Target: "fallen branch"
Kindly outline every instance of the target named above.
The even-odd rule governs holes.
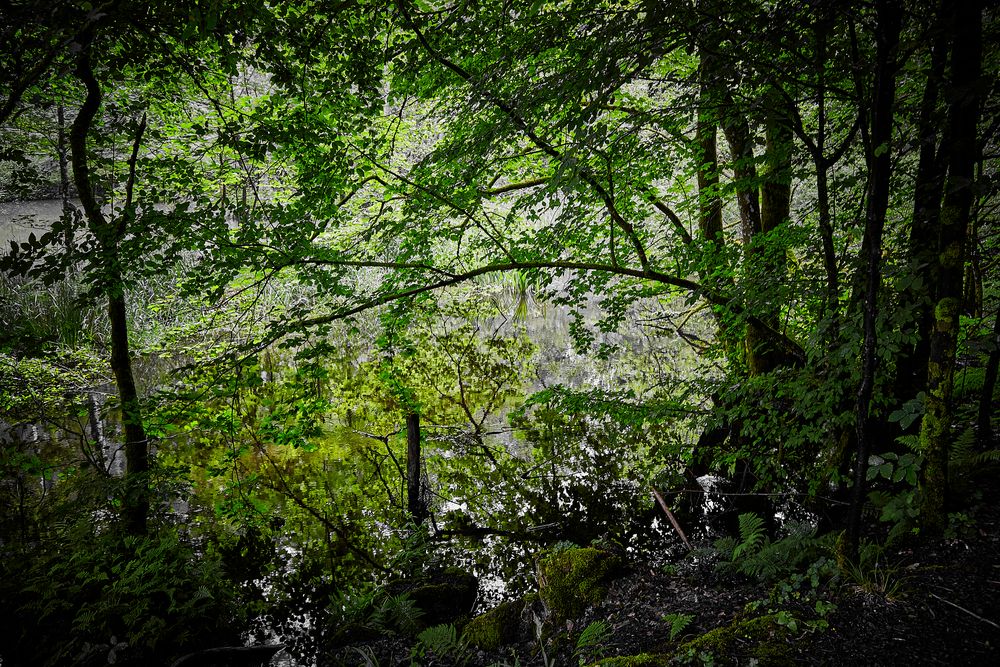
[[[973,612],[955,603],[941,597],[933,593],[929,593],[930,596],[935,598],[973,617],[998,629],[1000,629],[1000,625]]]
[[[655,488],[651,488],[652,493],[669,520],[675,530],[689,550],[692,550],[693,548],[686,536],[675,516],[669,508],[662,496]]]

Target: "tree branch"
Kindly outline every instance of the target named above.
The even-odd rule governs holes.
[[[471,73],[445,57],[433,48],[411,17],[406,0],[398,0],[397,5],[423,48],[430,56],[444,67],[469,84],[487,101],[496,107],[535,145],[548,155],[562,163],[566,162],[566,157],[551,144],[539,136],[515,110],[512,106],[491,92],[478,85]],[[626,235],[637,255],[640,265],[644,271],[650,271],[650,265],[645,249],[633,225],[623,217],[618,210],[610,193],[588,169],[573,167],[576,174],[596,192],[612,219]]]

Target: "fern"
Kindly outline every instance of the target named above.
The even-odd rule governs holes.
[[[973,465],[984,465],[1000,463],[1000,449],[993,449],[975,455],[973,459]]]
[[[976,457],[976,434],[974,428],[970,426],[966,428],[955,438],[950,447],[949,456],[951,465],[961,467],[968,467],[975,464]]]
[[[399,595],[386,597],[379,606],[369,615],[368,624],[373,628],[386,634],[390,634],[396,631],[406,634],[413,634],[417,629],[423,613],[408,594],[404,593]]]
[[[735,546],[732,553],[732,560],[736,560],[745,555],[749,555],[754,553],[760,549],[765,539],[765,533],[764,529],[765,523],[763,519],[753,513],[746,513],[739,516],[740,543]]]
[[[678,613],[671,613],[663,616],[663,620],[670,624],[670,635],[669,639],[672,643],[690,624],[694,618],[694,614]]]
[[[447,624],[429,627],[417,635],[417,642],[411,651],[411,659],[426,657],[430,654],[439,659],[450,658],[455,664],[464,665],[470,657],[467,644],[464,639],[460,639],[457,630],[454,625]]]
[[[581,633],[577,641],[574,656],[579,659],[580,664],[585,664],[584,653],[590,653],[592,658],[596,659],[600,659],[603,655],[606,644],[611,635],[611,628],[609,624],[602,620],[598,620],[589,624]]]
[[[823,548],[828,547],[829,537],[816,538],[815,529],[805,525],[795,527],[787,537],[772,543],[764,534],[764,521],[753,514],[742,514],[740,518],[740,542],[729,537],[716,541],[716,548],[725,559],[716,566],[721,571],[754,578],[762,582],[772,582],[795,571],[798,566],[815,558]]]

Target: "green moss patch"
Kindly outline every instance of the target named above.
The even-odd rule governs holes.
[[[518,641],[519,628],[521,621],[521,616],[525,607],[525,601],[522,599],[503,603],[487,612],[472,619],[466,626],[464,630],[464,637],[469,644],[478,648],[489,651],[495,650],[503,645]]]
[[[584,612],[587,607],[601,601],[607,593],[606,582],[622,564],[617,556],[595,548],[580,548],[563,550],[547,554],[538,560],[539,595],[547,610],[557,622],[578,617]]]
[[[675,653],[675,659],[702,654],[710,654],[722,664],[742,664],[737,657],[755,660],[760,667],[782,667],[794,664],[787,641],[789,630],[778,623],[776,613],[748,619],[735,621],[729,625],[717,628],[695,639],[681,645]]]
[[[652,654],[645,653],[631,656],[621,656],[605,658],[596,663],[593,667],[659,667],[668,665],[670,656],[658,654]]]

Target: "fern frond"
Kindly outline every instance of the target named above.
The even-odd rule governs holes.
[[[976,434],[974,429],[970,426],[964,429],[954,440],[951,446],[949,454],[951,464],[959,466],[964,466],[973,465],[977,457],[975,452],[976,444]]]
[[[611,634],[611,629],[608,623],[602,620],[598,620],[589,624],[581,633],[577,641],[576,647],[579,652],[605,643]]]
[[[734,561],[742,556],[751,554],[759,550],[765,537],[764,532],[765,521],[754,513],[746,513],[739,516],[739,525],[741,542],[734,548],[732,556]]]
[[[663,616],[663,620],[669,623],[671,627],[669,640],[673,641],[688,627],[694,618],[694,614],[678,613],[671,613]]]
[[[991,464],[1000,463],[1000,449],[992,449],[975,455],[972,460],[975,465]]]

